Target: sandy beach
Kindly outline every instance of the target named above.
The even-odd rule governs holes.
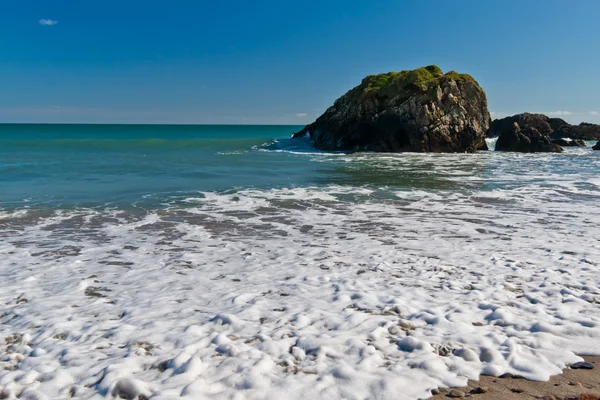
[[[594,369],[565,369],[561,375],[552,376],[549,381],[540,382],[511,377],[503,377],[481,376],[479,381],[470,381],[466,387],[454,389],[441,389],[439,394],[434,395],[430,399],[440,399],[468,397],[484,400],[512,400],[529,399],[564,400],[568,399],[587,400],[594,400],[599,398],[600,394],[600,356],[584,356],[585,361],[593,365]]]

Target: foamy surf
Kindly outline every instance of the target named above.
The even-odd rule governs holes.
[[[536,186],[470,193],[413,191],[398,191],[395,200],[346,201],[347,195],[370,196],[373,191],[336,185],[324,188],[242,190],[231,193],[208,192],[173,201],[168,209],[134,214],[121,211],[73,210],[26,221],[27,215],[8,216],[14,223],[5,226],[0,251],[3,261],[1,299],[5,305],[1,320],[4,343],[0,383],[9,397],[47,398],[144,397],[155,399],[190,398],[275,398],[285,397],[412,399],[427,397],[430,390],[439,386],[460,386],[482,374],[511,374],[542,381],[579,359],[575,353],[600,354],[600,293],[597,267],[600,257],[597,226],[599,192],[589,191],[594,201]]]
[[[289,127],[98,127],[18,126],[8,138],[0,138],[0,279],[0,351],[0,397],[12,399],[176,398],[255,399],[345,398],[414,399],[427,397],[434,387],[464,385],[469,378],[508,373],[542,381],[580,358],[576,354],[597,354],[600,348],[599,215],[598,153],[586,148],[570,148],[561,154],[516,154],[493,152],[470,154],[349,154],[312,151],[309,142],[275,138],[289,135]],[[54,140],[70,137],[65,148]]]

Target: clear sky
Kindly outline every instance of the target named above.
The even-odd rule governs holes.
[[[1,0],[0,9],[0,122],[235,123],[272,123],[303,124],[311,122],[348,89],[358,84],[365,75],[437,64],[445,71],[453,69],[473,75],[487,92],[490,108],[495,116],[526,111],[552,113],[573,122],[587,121],[600,123],[600,0],[419,0],[407,1],[345,0],[211,0]]]

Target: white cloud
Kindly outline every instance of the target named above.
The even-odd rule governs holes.
[[[59,22],[51,19],[40,19],[39,21],[40,25],[47,26],[52,26],[57,24]]]
[[[568,116],[573,114],[572,112],[568,111],[562,111],[558,110],[560,111],[545,112],[544,114],[546,114],[552,116]]]
[[[296,113],[296,115],[295,113],[296,117],[306,117],[307,115],[307,113]]]
[[[596,111],[590,111],[589,114],[595,116],[600,115],[600,113]]]

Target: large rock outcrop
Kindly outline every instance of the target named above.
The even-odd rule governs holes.
[[[561,139],[565,138],[569,139],[592,140],[596,140],[600,139],[600,125],[586,123],[582,123],[578,125],[572,125],[560,118],[551,118],[543,114],[527,113],[522,113],[493,121],[487,135],[490,138],[499,137],[502,132],[506,132],[511,130],[515,122],[519,125],[521,129],[528,128],[534,128],[541,133],[549,136],[553,139]]]
[[[492,138],[499,137],[504,132],[512,131],[515,122],[517,123],[521,129],[528,128],[533,128],[543,135],[550,135],[557,129],[564,125],[568,125],[567,122],[559,118],[550,118],[543,114],[527,113],[522,113],[493,121],[487,134],[487,137]]]
[[[495,148],[496,151],[509,151],[526,153],[547,152],[562,152],[563,150],[560,146],[552,142],[547,134],[542,133],[536,128],[527,126],[521,127],[517,122],[513,122],[511,129],[503,130],[497,140]]]
[[[296,138],[309,134],[317,148],[325,150],[395,152],[472,152],[478,149],[486,149],[485,136],[491,122],[485,93],[471,76],[454,72],[443,73],[438,66],[428,66],[409,71],[395,72],[368,76],[357,86],[335,101],[333,105],[313,123],[292,136]]]
[[[553,138],[567,138],[583,140],[600,140],[600,125],[593,124],[587,123],[582,123],[578,125],[573,125],[567,124],[555,129],[551,136]]]

